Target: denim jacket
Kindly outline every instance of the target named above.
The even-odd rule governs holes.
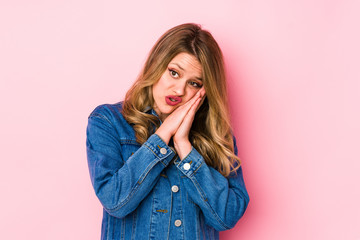
[[[219,239],[219,232],[233,227],[244,213],[249,201],[249,197],[245,186],[241,166],[236,173],[226,178],[216,170],[205,163],[204,159],[195,148],[181,161],[173,148],[168,146],[159,136],[153,133],[142,145],[137,143],[134,130],[121,114],[122,102],[114,104],[104,104],[97,107],[90,114],[88,120],[86,145],[89,171],[94,190],[103,207],[103,216],[101,234],[101,239],[172,239]],[[158,116],[152,108],[148,113]],[[237,154],[237,149],[235,141],[235,154]]]

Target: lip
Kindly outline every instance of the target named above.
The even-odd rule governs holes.
[[[168,105],[173,106],[174,106],[182,102],[182,98],[177,96],[169,95],[165,97],[165,100]]]

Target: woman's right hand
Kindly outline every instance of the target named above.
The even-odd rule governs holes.
[[[191,108],[201,96],[201,91],[199,90],[189,101],[175,109],[164,121],[160,127],[159,127],[155,133],[156,134],[167,144],[168,144],[171,138],[176,132],[183,121],[185,117]]]

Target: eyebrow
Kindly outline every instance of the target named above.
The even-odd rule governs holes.
[[[176,65],[177,66],[183,71],[185,70],[177,63],[170,63]],[[200,77],[195,77],[197,80],[202,81],[202,78]]]

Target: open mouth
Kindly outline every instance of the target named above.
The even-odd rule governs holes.
[[[181,103],[182,100],[181,97],[173,96],[166,96],[165,99],[166,103],[169,105],[173,106],[178,104]]]

